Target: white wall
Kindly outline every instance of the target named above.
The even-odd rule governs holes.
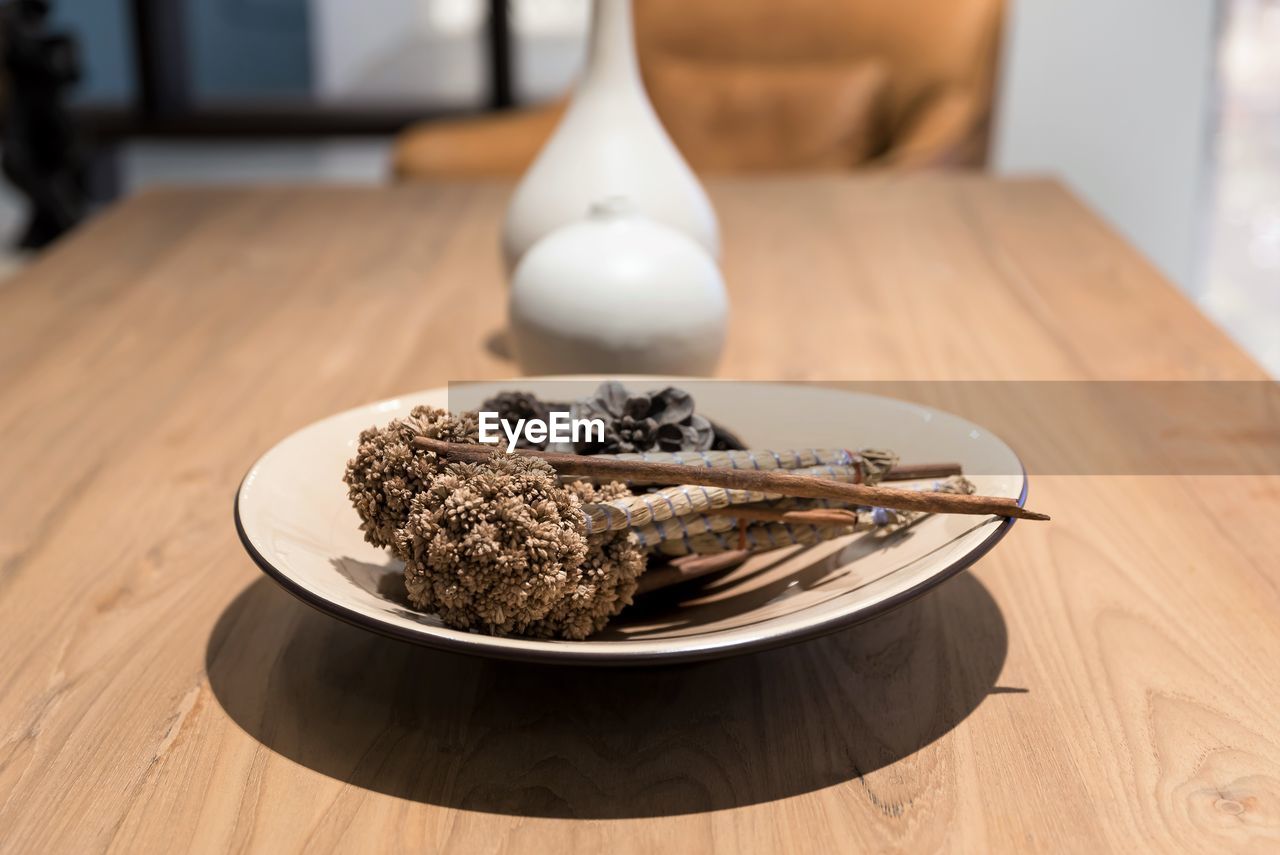
[[[1150,258],[1164,273],[1188,292],[1198,291],[1205,236],[1203,213],[1207,201],[1213,108],[1217,8],[1214,0],[1011,0],[1007,15],[992,161],[997,173],[1055,173]]]
[[[310,0],[312,59],[314,90],[318,99],[328,103],[352,102],[363,105],[382,103],[442,107],[476,107],[484,104],[488,96],[487,55],[482,31],[487,7],[483,0]]]

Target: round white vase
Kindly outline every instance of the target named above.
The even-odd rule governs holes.
[[[703,247],[682,233],[638,213],[628,202],[616,199],[592,206],[586,218],[553,231],[530,249],[516,267],[510,297],[510,327],[515,356],[526,374],[588,373],[641,373],[701,375],[713,373],[723,345],[728,302],[724,283],[715,262]]]
[[[586,66],[564,117],[515,190],[504,221],[502,247],[508,273],[535,242],[554,229],[577,220],[594,200],[615,196],[627,197],[647,216],[688,234],[714,258],[719,258],[719,235],[715,213],[704,191],[661,124],[644,90],[637,62],[632,27],[631,0],[594,0]]]

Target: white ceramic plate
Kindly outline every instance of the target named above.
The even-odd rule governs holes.
[[[793,547],[760,554],[740,567],[678,597],[658,593],[621,613],[605,631],[586,641],[547,641],[495,637],[445,628],[436,617],[410,609],[403,598],[399,561],[363,541],[357,516],[348,502],[342,476],[360,430],[406,414],[418,403],[467,410],[498,390],[524,388],[547,400],[573,399],[590,387],[583,378],[528,378],[434,389],[350,410],[309,425],[280,442],[255,463],[238,489],[235,512],[238,531],[247,550],[265,572],[305,602],[348,622],[394,637],[453,651],[519,660],[619,664],[712,658],[775,646],[834,631],[898,606],[975,562],[1009,531],[1012,519],[951,515],[931,517],[886,540],[856,534],[807,549]],[[632,390],[678,385],[693,394],[699,412],[737,432],[753,448],[833,447],[894,449],[904,462],[960,461],[979,493],[1026,500],[1026,477],[1019,459],[1006,444],[979,426],[939,410],[882,397],[803,385],[680,379],[621,378]]]

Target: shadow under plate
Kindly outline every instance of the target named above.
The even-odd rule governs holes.
[[[1004,617],[986,589],[971,573],[963,573],[894,611],[832,635],[785,648],[704,663],[621,670],[511,663],[441,652],[363,631],[311,609],[265,578],[250,585],[223,611],[207,643],[206,666],[213,693],[234,722],[268,749],[331,778],[405,799],[466,810],[535,817],[620,818],[697,813],[771,801],[840,784],[909,756],[955,728],[992,691],[1007,653]]]

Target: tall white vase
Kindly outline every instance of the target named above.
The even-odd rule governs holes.
[[[594,0],[586,67],[562,121],[519,184],[509,205],[503,231],[502,246],[508,274],[534,242],[557,228],[582,218],[593,201],[609,197],[627,197],[644,215],[683,232],[703,246],[714,259],[720,257],[717,220],[705,192],[663,128],[645,92],[639,72],[633,36],[631,0]]]

